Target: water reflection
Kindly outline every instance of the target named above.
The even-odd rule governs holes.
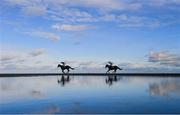
[[[180,95],[180,80],[176,79],[177,80],[171,79],[167,79],[160,82],[156,83],[150,83],[149,85],[149,89],[150,95],[155,95],[164,96],[168,96],[172,93],[179,93]]]
[[[30,95],[33,97],[38,98],[36,99],[41,99],[45,98],[44,94],[40,91],[34,90],[32,91],[30,91]]]
[[[41,110],[43,110],[45,111],[37,112],[39,114],[44,114],[42,113],[49,114],[55,114],[60,113],[60,107],[57,105],[49,105],[45,107]]]
[[[55,113],[148,113],[180,113],[180,78],[170,77],[144,77],[132,76],[134,77],[126,76],[117,76],[113,75],[107,76],[71,76],[64,75],[60,76],[52,76],[28,77],[0,78],[0,113],[50,113],[48,114]],[[170,96],[170,98],[163,97],[161,96]],[[159,96],[153,96],[155,95],[161,95]]]
[[[117,75],[107,75],[109,76],[105,79],[105,83],[109,85],[109,86],[113,85],[114,82],[116,82],[120,81],[122,77],[118,76],[117,78]]]
[[[61,84],[61,86],[66,86],[64,85],[70,82],[70,78],[69,75],[65,76],[66,75],[62,75],[60,80],[59,78],[57,81],[58,84]]]

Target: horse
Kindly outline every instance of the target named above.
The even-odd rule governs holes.
[[[110,65],[108,65],[108,64],[104,67],[109,69],[108,70],[106,73],[107,73],[112,70],[114,70],[115,74],[117,70],[117,69],[122,70],[122,69],[115,65],[116,66]]]
[[[66,78],[63,74],[60,81],[59,78],[57,81],[59,85],[60,83],[63,87],[66,83],[70,82],[70,79],[69,74]]]
[[[117,81],[117,76],[115,75],[113,76],[107,76],[109,77],[105,79],[105,82],[110,85],[114,84],[113,83],[113,82],[117,82],[118,80]]]
[[[108,75],[108,76],[105,80],[106,83],[110,85],[108,86],[114,85],[112,84],[119,81],[123,78],[119,76],[118,78],[117,75]]]
[[[69,73],[70,69],[74,70],[74,68],[72,68],[72,67],[68,65],[64,65],[58,64],[57,68],[59,68],[60,67],[63,73],[65,73],[64,70],[67,70],[67,73]]]

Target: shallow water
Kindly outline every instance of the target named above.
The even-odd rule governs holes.
[[[180,113],[180,78],[174,77],[147,77],[109,76],[57,76],[40,76],[38,77],[22,77],[4,78],[0,78],[0,113]]]

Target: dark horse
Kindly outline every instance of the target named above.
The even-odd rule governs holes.
[[[110,85],[108,86],[114,85],[112,84],[119,81],[123,78],[119,76],[118,77],[115,75],[108,75],[108,76],[105,80],[106,83]]]
[[[115,65],[115,66],[107,64],[107,65],[104,67],[109,69],[108,70],[106,73],[107,73],[112,70],[114,70],[115,73],[117,70],[117,69],[122,70],[122,69]]]
[[[67,70],[67,73],[69,73],[70,69],[74,70],[74,68],[72,68],[72,67],[68,65],[64,65],[58,64],[57,68],[58,67],[60,67],[63,73],[65,73],[64,70]]]
[[[59,78],[57,81],[59,85],[60,83],[63,87],[66,83],[70,82],[70,79],[69,74],[66,78],[63,74],[60,81]]]
[[[110,85],[114,84],[113,83],[113,82],[117,82],[118,80],[116,75],[114,76],[107,76],[109,77],[105,79],[106,83]]]

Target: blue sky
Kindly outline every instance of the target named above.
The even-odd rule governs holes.
[[[111,61],[123,68],[124,68],[123,72],[144,72],[148,71],[157,72],[179,72],[180,66],[180,8],[180,0],[150,0],[146,1],[140,0],[64,0],[2,0],[0,10],[1,27],[0,31],[1,47],[1,63],[0,72],[25,72],[29,71],[34,72],[36,71],[57,72],[56,65],[61,61],[65,61],[69,64],[79,68],[75,71],[103,71],[104,64],[108,61]]]

